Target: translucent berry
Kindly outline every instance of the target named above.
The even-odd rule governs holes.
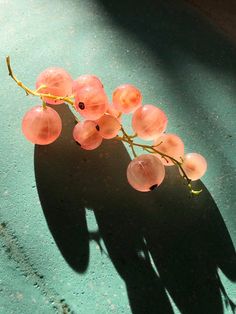
[[[114,107],[120,112],[124,113],[128,113],[132,112],[141,106],[142,100],[142,96],[140,91],[134,86],[130,84],[125,84],[116,88],[113,93],[113,99],[112,97]]]
[[[205,158],[201,155],[197,153],[189,153],[184,156],[184,160],[182,166],[185,172],[189,178],[193,181],[200,179],[205,173],[207,169],[207,162]],[[182,175],[181,169],[180,172]]]
[[[167,124],[168,120],[167,117],[164,112],[160,109],[152,105],[144,105],[136,110],[133,115],[132,120],[132,125],[133,129],[141,139],[148,140],[153,140],[158,137],[165,131]]]
[[[87,120],[86,120],[76,124],[73,131],[73,136],[76,142],[78,142],[83,149],[88,150],[92,150],[97,148],[102,142],[102,138],[97,129],[97,123],[93,121]]]
[[[97,76],[93,75],[82,75],[77,78],[77,79],[73,81],[73,95],[76,96],[78,91],[82,88],[91,86],[99,89],[100,88],[104,89],[103,88],[103,85],[99,78]]]
[[[115,108],[111,103],[110,106],[109,104],[106,112],[111,115],[119,119],[120,119],[120,117],[122,113],[120,112],[116,109]]]
[[[180,162],[181,162],[184,156],[184,144],[183,142],[177,135],[173,134],[163,134],[163,135],[159,137],[155,140],[153,145],[159,145],[155,147],[158,151],[159,151],[172,157]],[[175,164],[168,158],[162,158],[159,154],[156,154],[157,158],[158,156],[162,162],[165,166],[171,166]],[[169,161],[167,163],[166,159]]]
[[[127,169],[127,178],[130,185],[135,189],[142,192],[147,192],[159,186],[162,182],[164,178],[165,174],[165,169],[162,163],[156,156],[149,154],[143,154],[136,158],[131,161]]]
[[[62,68],[54,67],[53,67],[45,69],[42,73],[41,72],[37,78],[36,83],[36,88],[38,89],[41,85],[46,85],[46,88],[40,89],[40,93],[48,94],[52,94],[52,95],[64,97],[72,95],[72,83],[73,81],[70,75]],[[49,104],[61,104],[65,102],[62,100],[57,100],[50,98],[45,98],[45,96],[43,100]]]
[[[91,120],[96,120],[100,118],[106,111],[108,106],[108,99],[104,90],[105,89],[97,88],[92,86],[88,86],[83,88],[78,91],[75,100],[75,107],[78,112],[85,118]]]
[[[113,116],[108,114],[104,114],[101,118],[97,120],[97,129],[98,129],[101,136],[106,139],[110,139],[115,137],[118,133],[121,128],[120,121],[119,123],[118,119]]]
[[[44,108],[41,106],[35,106],[28,111],[24,116],[22,122],[22,129],[23,133],[28,140],[35,144],[45,145],[54,142],[59,136],[61,132],[62,126],[61,118],[55,110],[49,107]]]

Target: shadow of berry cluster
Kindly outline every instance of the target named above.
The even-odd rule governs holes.
[[[63,119],[63,129],[61,137],[49,146],[35,146],[35,172],[38,191],[43,210],[50,230],[60,251],[69,265],[78,273],[85,272],[89,264],[89,243],[91,239],[103,240],[110,259],[119,274],[125,282],[131,307],[133,314],[150,313],[174,313],[166,292],[171,296],[181,313],[206,313],[223,314],[221,292],[227,297],[217,271],[219,267],[231,281],[236,281],[236,256],[232,241],[217,206],[204,185],[200,181],[198,186],[204,190],[198,198],[192,198],[174,166],[168,168],[164,183],[156,190],[149,193],[141,193],[134,190],[127,184],[126,169],[131,157],[122,143],[114,140],[104,141],[100,148],[93,151],[82,150],[71,137],[75,121],[70,109],[64,105],[55,107]],[[93,209],[99,230],[97,234],[89,234],[86,219],[86,212]]]

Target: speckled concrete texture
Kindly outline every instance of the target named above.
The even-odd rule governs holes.
[[[134,6],[130,1],[83,0],[21,1],[0,0],[0,92],[1,96],[0,117],[1,122],[0,155],[0,313],[70,313],[87,314],[131,313],[136,314],[163,313],[230,314],[236,299],[236,261],[235,256],[236,234],[235,188],[236,170],[236,150],[235,146],[236,128],[236,47],[215,28],[180,1],[148,1]],[[75,123],[71,111],[64,105],[55,107],[63,119],[63,135],[53,144],[45,147],[33,146],[22,137],[21,120],[28,107],[39,104],[39,100],[25,95],[8,76],[5,61],[5,55],[11,55],[13,68],[20,80],[33,87],[37,75],[48,66],[63,66],[75,77],[81,74],[93,73],[101,77],[109,97],[114,88],[122,83],[132,83],[142,90],[145,103],[152,103],[164,109],[169,118],[168,131],[179,134],[185,142],[186,150],[200,152],[208,159],[209,171],[196,186],[204,189],[198,199],[191,198],[175,169],[169,169],[164,183],[158,190],[145,194],[134,191],[127,184],[125,173],[131,155],[128,148],[114,141],[107,141],[96,151],[84,152],[73,141],[70,134]],[[129,129],[130,117],[124,117],[124,125]]]

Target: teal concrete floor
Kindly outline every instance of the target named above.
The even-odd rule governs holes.
[[[130,1],[86,0],[16,1],[0,0],[0,92],[1,96],[0,117],[1,124],[0,153],[0,313],[84,313],[88,314],[129,313],[139,314],[160,313],[231,313],[236,299],[236,260],[235,256],[236,234],[236,196],[235,192],[236,174],[236,46],[189,7],[179,1],[148,1],[132,6]],[[192,199],[175,170],[169,169],[165,182],[157,191],[147,194],[137,193],[127,185],[125,172],[131,153],[122,144],[108,141],[94,152],[84,152],[70,139],[74,122],[71,112],[64,105],[56,107],[63,120],[63,132],[61,138],[53,144],[45,147],[35,147],[25,140],[21,133],[21,119],[30,106],[38,104],[38,100],[26,96],[8,76],[4,58],[7,54],[11,56],[14,71],[21,80],[32,87],[38,74],[47,67],[57,65],[65,68],[75,77],[81,74],[94,73],[101,77],[108,95],[121,83],[130,82],[141,89],[146,103],[152,103],[163,108],[169,117],[168,131],[177,133],[183,138],[187,151],[198,151],[208,159],[209,171],[197,185],[205,189],[198,199]],[[129,118],[122,120],[128,129]]]

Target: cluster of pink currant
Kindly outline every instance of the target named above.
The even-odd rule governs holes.
[[[127,169],[127,179],[131,186],[138,191],[146,192],[152,190],[161,184],[165,175],[165,166],[171,166],[176,165],[187,184],[192,194],[198,194],[202,191],[194,191],[191,186],[191,181],[197,180],[204,175],[207,165],[205,158],[197,153],[191,153],[184,155],[184,143],[177,135],[165,133],[168,120],[166,114],[160,109],[151,104],[142,105],[142,93],[134,86],[130,84],[121,85],[114,90],[110,104],[102,83],[99,78],[93,75],[83,75],[74,80],[63,68],[48,68],[39,75],[36,82],[36,90],[31,90],[16,78],[10,66],[10,58],[6,57],[9,74],[26,93],[40,97],[43,103],[30,109],[25,115],[22,122],[22,129],[25,136],[28,140],[35,144],[45,145],[53,142],[59,137],[62,127],[61,117],[52,107],[46,105],[58,105],[65,103],[72,105],[82,118],[74,127],[73,136],[76,142],[85,150],[92,150],[101,145],[103,139],[110,139],[114,138],[129,144],[134,156]],[[128,135],[121,124],[122,114],[132,114],[132,121],[133,135]],[[135,138],[152,141],[152,145],[145,145],[139,142],[135,142]],[[146,152],[138,157],[135,149],[138,146]]]

